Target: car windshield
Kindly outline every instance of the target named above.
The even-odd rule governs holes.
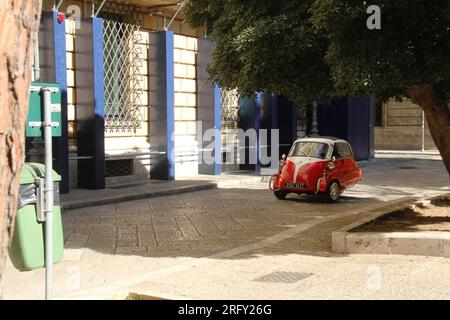
[[[324,143],[314,142],[298,142],[293,145],[293,146],[290,151],[289,156],[292,157],[312,157],[316,158],[325,159],[326,156],[328,152],[328,145]]]

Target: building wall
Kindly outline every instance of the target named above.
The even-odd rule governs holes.
[[[198,162],[196,132],[197,109],[196,64],[197,37],[202,35],[202,30],[190,28],[178,18],[173,21],[169,30],[175,33],[175,50],[174,54],[175,72],[175,134],[176,172],[191,175],[198,173]],[[140,68],[140,85],[141,89],[140,98],[142,105],[140,111],[142,118],[140,126],[135,130],[105,130],[105,157],[106,165],[117,164],[112,166],[120,169],[120,165],[125,160],[132,163],[133,175],[114,177],[107,177],[107,185],[122,183],[138,179],[145,180],[150,179],[150,168],[151,158],[150,149],[151,137],[149,133],[149,98],[148,64],[147,55],[149,48],[148,33],[163,30],[164,17],[145,15],[142,19],[139,44],[141,57],[143,62]],[[66,24],[67,69],[68,83],[68,109],[70,158],[69,165],[70,185],[71,189],[77,187],[77,131],[76,114],[77,104],[75,71],[77,67],[75,59],[75,39],[77,32],[75,16],[87,17],[91,16],[91,6],[89,1],[65,0],[59,10],[67,15]],[[54,1],[48,0],[43,2],[43,11],[51,11]],[[69,16],[72,11],[76,15]],[[170,15],[166,21],[170,20]]]
[[[148,96],[149,92],[148,81],[148,62],[147,55],[149,48],[149,31],[138,31],[137,57],[139,55],[140,65],[138,68],[138,77],[137,77],[139,92],[137,92],[138,98],[141,105],[138,111],[139,117],[141,118],[139,127],[133,130],[127,129],[122,130],[108,129],[105,132],[105,158],[107,170],[107,185],[125,182],[137,179],[149,179],[150,165],[150,157],[149,116],[149,105]],[[115,176],[111,173],[116,170],[120,171],[121,164],[127,164],[127,160],[131,165],[133,174],[124,176]],[[113,168],[112,170],[108,170],[109,168]]]
[[[197,74],[196,70],[197,60],[197,38],[176,34],[174,35],[174,75],[175,79],[174,83],[175,99],[175,172],[176,176],[198,175],[198,149],[196,121],[197,119]]]
[[[375,148],[379,150],[421,150],[422,146],[422,109],[410,101],[398,102],[400,101],[391,100],[382,105],[380,126],[375,127]],[[436,148],[428,129],[427,124],[425,120],[425,150],[435,150]]]
[[[76,161],[77,153],[77,144],[76,115],[77,96],[76,95],[76,84],[75,73],[76,69],[75,48],[76,25],[74,20],[66,20],[66,50],[67,72],[67,97],[68,119],[69,157],[69,188],[76,188],[77,184],[77,165]]]

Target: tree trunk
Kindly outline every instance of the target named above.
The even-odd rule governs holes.
[[[31,74],[32,59],[34,51],[34,45],[41,9],[41,0],[1,0],[0,5],[0,297],[1,293],[2,276],[9,242],[12,236],[15,213],[16,212],[19,177],[24,156],[24,128],[28,107],[29,89]]]
[[[450,177],[450,108],[448,102],[441,97],[433,85],[410,86],[406,90],[406,94],[416,102],[423,110],[425,114],[431,136],[442,157],[445,166]]]

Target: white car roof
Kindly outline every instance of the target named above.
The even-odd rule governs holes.
[[[348,145],[348,142],[342,139],[337,138],[333,137],[322,137],[318,136],[320,137],[311,137],[301,138],[297,139],[294,143],[299,142],[314,142],[330,144],[334,145],[336,143],[347,143]]]

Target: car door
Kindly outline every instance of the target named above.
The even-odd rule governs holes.
[[[351,178],[352,155],[349,147],[348,144],[341,142],[335,144],[337,149],[337,152],[339,156],[340,168],[339,174],[340,176],[339,180],[341,184],[341,186],[346,187],[352,183]]]
[[[344,186],[345,182],[345,178],[344,177],[345,171],[344,160],[341,155],[339,151],[339,144],[335,143],[333,148],[332,159],[334,159],[333,162],[334,167],[333,172],[335,176],[339,182],[341,186]]]
[[[355,184],[358,178],[358,175],[356,163],[354,159],[352,150],[348,143],[341,143],[340,146],[339,151],[341,155],[345,162],[344,164],[345,168],[345,182],[347,186]]]
[[[360,170],[358,167],[354,158],[353,152],[350,146],[348,144],[348,152],[350,156],[349,160],[348,169],[348,181],[349,179],[351,185],[353,185],[357,183],[359,181],[360,177]]]

